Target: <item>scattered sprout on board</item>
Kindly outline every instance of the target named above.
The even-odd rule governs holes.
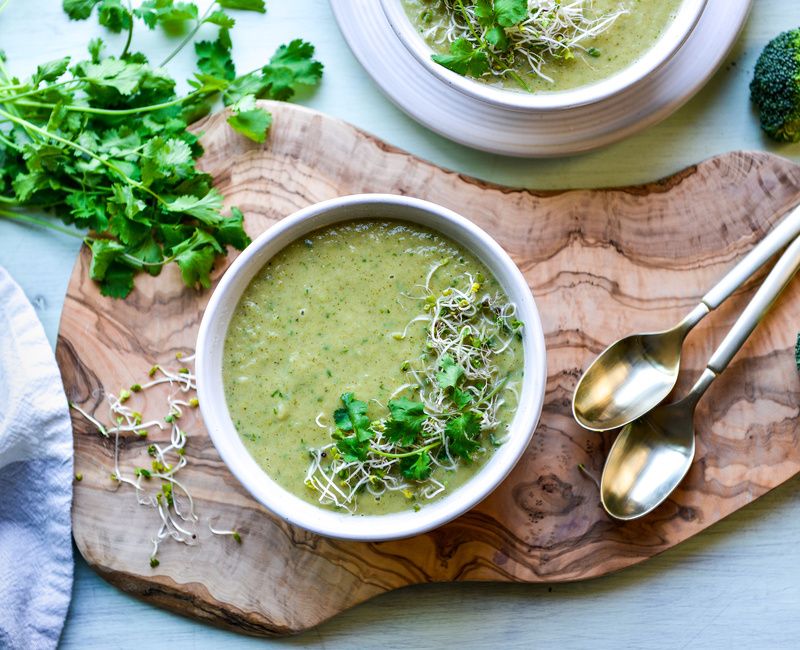
[[[594,12],[591,0],[435,0],[431,10],[426,10],[421,17],[422,35],[427,41],[449,47],[449,53],[432,55],[435,62],[459,74],[474,77],[509,77],[528,91],[528,85],[516,70],[523,70],[532,76],[550,82],[554,81],[543,70],[548,61],[573,59],[578,50],[591,57],[599,56],[601,52],[585,43],[608,30],[627,10],[621,5],[615,10],[602,13]],[[436,17],[441,12],[443,19]]]
[[[111,425],[105,425],[92,415],[74,403],[69,405],[95,426],[102,435],[114,439],[114,469],[110,476],[112,481],[134,488],[138,504],[155,509],[160,521],[152,539],[152,548],[149,559],[150,566],[154,568],[159,565],[158,552],[161,543],[168,539],[191,546],[198,544],[197,527],[199,520],[192,496],[184,483],[176,477],[188,463],[186,452],[188,432],[183,429],[180,422],[185,410],[197,408],[195,376],[187,365],[174,371],[158,365],[151,367],[148,381],[122,390],[119,395],[107,394]],[[120,435],[130,434],[142,439],[149,439],[151,431],[169,432],[168,440],[151,440],[146,449],[151,460],[149,466],[139,466],[124,471],[119,462]],[[167,413],[161,418],[145,419],[143,415],[127,404],[133,395],[163,384],[168,385],[170,392],[167,397]],[[239,531],[214,528],[209,519],[208,527],[212,534],[233,537],[237,543],[242,543]],[[193,356],[176,355],[180,361],[187,364],[193,361]],[[75,474],[76,481],[83,480],[83,474]]]
[[[505,402],[507,392],[517,395],[517,386],[500,372],[496,359],[506,351],[523,326],[515,317],[517,307],[499,296],[481,292],[482,278],[466,274],[464,288],[450,287],[437,294],[430,290],[431,277],[443,264],[438,264],[429,272],[422,296],[416,297],[422,304],[422,314],[410,321],[403,332],[396,333],[395,338],[404,338],[414,323],[426,322],[426,348],[419,357],[403,364],[409,382],[397,387],[385,408],[378,403],[384,414],[376,420],[369,417],[370,404],[349,393],[341,394],[342,407],[334,412],[332,425],[326,424],[322,412],[317,418],[317,426],[329,429],[332,440],[328,445],[308,451],[311,458],[305,481],[307,487],[319,494],[320,503],[337,507],[352,513],[357,511],[359,494],[366,492],[377,499],[387,492],[400,492],[418,508],[420,503],[434,498],[446,490],[446,485],[436,478],[436,470],[455,471],[462,463],[471,463],[477,453],[485,453],[487,445],[499,446],[503,441],[502,433],[498,436],[498,412]]]
[[[583,463],[577,465],[578,470],[594,484],[599,491],[601,488],[600,480],[593,474],[589,471]]]

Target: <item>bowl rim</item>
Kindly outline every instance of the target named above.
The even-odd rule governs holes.
[[[210,438],[227,467],[252,496],[272,513],[288,523],[328,537],[361,541],[380,541],[408,537],[428,531],[450,521],[475,506],[493,491],[515,466],[529,445],[543,408],[547,369],[543,329],[533,296],[524,277],[513,261],[494,239],[472,222],[451,210],[421,199],[391,194],[358,194],[335,198],[308,206],[277,222],[254,240],[230,265],[214,290],[202,318],[196,346],[196,371],[200,409]],[[507,441],[497,449],[476,474],[451,493],[420,509],[380,515],[351,515],[311,504],[280,486],[261,469],[244,446],[231,420],[224,397],[221,373],[222,348],[232,313],[247,285],[268,260],[288,245],[309,232],[337,223],[366,218],[377,209],[386,209],[385,219],[417,223],[444,235],[471,251],[496,277],[517,308],[523,323],[524,373],[520,395],[520,403],[511,424]]]
[[[521,91],[498,88],[458,74],[436,63],[431,59],[432,49],[417,32],[402,6],[401,0],[379,0],[385,16],[394,34],[429,73],[438,78],[449,86],[473,99],[506,109],[522,111],[546,111],[566,109],[600,102],[616,95],[635,85],[667,63],[683,45],[693,31],[706,7],[708,0],[682,0],[674,18],[658,40],[636,61],[607,78],[571,89],[546,93],[528,93]]]

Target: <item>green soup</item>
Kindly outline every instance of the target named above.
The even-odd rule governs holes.
[[[511,68],[533,92],[552,92],[572,89],[603,80],[628,67],[635,62],[654,45],[674,18],[683,0],[584,0],[586,17],[597,19],[623,8],[626,12],[615,19],[610,27],[595,37],[582,40],[579,48],[572,48],[569,58],[546,57],[540,72],[549,79],[533,74],[523,58],[518,56]],[[448,50],[452,39],[448,37],[448,6],[454,3],[441,0],[400,0],[412,22],[435,52],[445,54]],[[484,75],[479,80],[514,90],[521,90],[520,83],[510,76]],[[464,5],[475,5],[474,1],[465,0]]]
[[[259,272],[247,288],[235,310],[225,339],[223,378],[228,409],[245,446],[265,472],[287,490],[308,501],[361,514],[378,514],[417,508],[457,488],[475,473],[502,441],[514,413],[523,364],[519,325],[500,287],[481,262],[453,242],[432,231],[409,224],[376,220],[351,222],[316,231],[283,249]],[[451,343],[429,342],[433,313],[442,323],[447,337],[447,318],[468,303],[484,327],[495,328],[481,341],[475,331],[459,333],[455,348],[438,358],[432,350]],[[340,497],[358,483],[355,478],[343,486],[345,469],[329,479],[325,474],[330,462],[347,463],[357,444],[370,449],[370,466],[364,470],[355,459],[350,467],[367,474],[349,502]],[[480,347],[478,359],[491,360],[492,380],[470,380],[471,373],[490,370],[457,360]],[[400,436],[408,442],[415,430],[419,434],[412,447],[398,447],[388,439]],[[397,458],[376,453],[407,454],[407,449],[424,450]],[[448,430],[439,443],[432,432]],[[317,471],[309,481],[309,470],[316,461]],[[436,395],[443,412],[432,401]],[[481,408],[495,409],[487,416]]]

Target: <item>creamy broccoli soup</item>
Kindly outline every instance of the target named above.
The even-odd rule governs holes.
[[[501,5],[490,0],[397,0],[402,2],[411,21],[434,51],[434,60],[457,72],[510,89],[544,92],[568,90],[605,79],[631,65],[653,46],[673,19],[681,0],[535,0],[520,3],[506,2]]]
[[[350,222],[316,231],[283,249],[254,277],[236,308],[224,342],[223,377],[228,410],[244,444],[263,470],[284,488],[310,502],[358,514],[380,514],[421,507],[460,486],[475,473],[503,441],[514,414],[523,365],[520,321],[497,281],[475,257],[445,237],[416,225],[375,220]]]

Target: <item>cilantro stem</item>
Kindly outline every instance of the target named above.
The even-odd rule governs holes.
[[[0,72],[7,82],[14,80],[9,74],[2,57],[0,57]],[[25,131],[31,139],[31,140],[35,141],[36,137],[33,136],[31,130],[26,127],[23,127]],[[12,107],[8,107],[10,112],[13,116],[18,117],[18,115]]]
[[[469,30],[475,38],[481,42],[483,42],[483,38],[477,33],[473,26],[469,16],[463,4],[462,0],[457,0],[457,3],[462,15]]]
[[[507,74],[519,84],[522,88],[528,92],[531,92],[531,88],[524,80],[515,70],[509,68],[504,72]]]
[[[217,5],[216,1],[210,3],[204,14],[198,19],[195,26],[179,44],[159,65],[159,67],[164,67],[193,39],[212,11]]]
[[[128,15],[130,20],[130,24],[128,30],[127,39],[125,45],[121,54],[119,58],[124,59],[128,53],[132,40],[133,30],[134,26],[134,22],[133,9],[130,0],[127,1],[128,8]]]
[[[173,261],[175,258],[174,256],[168,257],[160,261],[154,262],[148,262],[146,261],[126,253],[122,255],[122,257],[133,263],[145,266],[163,266]]]
[[[134,264],[145,266],[162,267],[175,260],[175,255],[164,258],[160,261],[150,262],[134,256],[128,253],[123,253],[121,257]],[[91,245],[95,241],[105,239],[103,238],[84,237],[84,241],[87,245]]]
[[[500,391],[506,384],[510,378],[510,374],[507,374],[502,380],[498,382],[492,390],[479,401],[476,405],[479,405],[490,401],[492,397]]]
[[[82,240],[84,239],[84,235],[76,231],[62,227],[44,220],[27,215],[14,212],[8,210],[0,209],[0,216],[9,219],[24,222],[51,229]]]
[[[0,141],[8,147],[17,151],[20,152],[22,151],[22,148],[12,141],[4,136],[1,132],[0,134]]]
[[[117,116],[126,115],[135,115],[140,113],[151,112],[178,105],[198,95],[203,94],[199,89],[182,97],[177,98],[168,102],[129,109],[105,109],[85,106],[73,105],[64,105],[63,109],[74,112],[88,113],[92,114]],[[14,99],[14,103],[18,103],[22,106],[42,108],[54,108],[55,104],[43,102],[27,101],[16,102]]]
[[[39,127],[24,119],[2,109],[0,109],[0,116],[5,117],[9,120],[46,138],[51,139],[73,148],[83,153],[107,167],[119,175],[122,180],[131,186],[146,192],[152,196],[160,203],[167,203],[164,199],[149,188],[129,177],[117,166],[77,143],[61,137],[45,129]]]
[[[86,79],[78,77],[49,85],[22,93],[5,97],[0,97],[0,102],[4,102],[15,101],[22,98],[51,91],[53,89],[77,82],[84,82]],[[4,91],[7,88],[12,86],[4,86],[0,88],[0,92]]]
[[[418,455],[429,450],[441,445],[441,441],[437,441],[426,446],[415,449],[412,451],[404,453],[395,453],[385,452],[374,448],[370,449],[371,452],[384,457],[391,458],[403,458]]]

